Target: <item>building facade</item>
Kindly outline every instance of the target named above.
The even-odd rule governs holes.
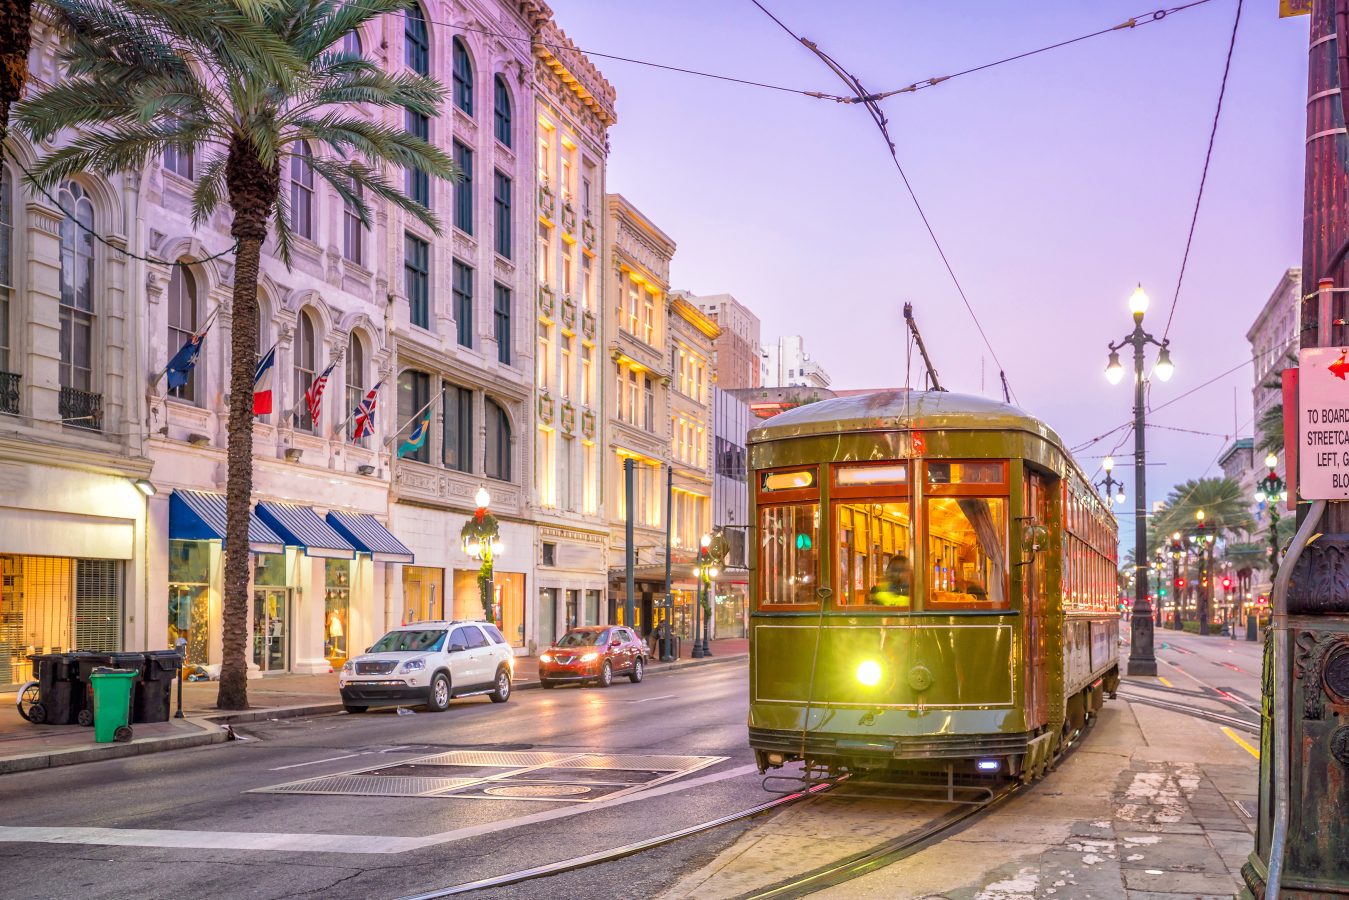
[[[714,343],[712,361],[717,385],[723,389],[741,389],[758,387],[761,383],[763,363],[763,350],[760,344],[760,321],[753,311],[729,294],[695,295],[682,291],[673,292],[695,305],[717,325],[720,332]]]
[[[765,387],[801,387],[828,388],[831,380],[827,372],[804,350],[804,339],[801,335],[782,336],[763,348],[761,385]]]
[[[608,128],[615,123],[615,89],[550,19],[539,24],[541,39],[535,46],[537,220],[533,234],[535,245],[536,295],[534,472],[531,502],[538,527],[536,553],[538,626],[535,641],[544,647],[571,626],[605,622],[609,533],[603,488],[605,411],[604,356],[606,322],[610,317],[603,255],[605,178]]]
[[[747,444],[748,433],[757,420],[745,402],[717,386],[713,392],[714,475],[713,480],[713,528],[721,530],[726,539],[729,550],[715,594],[714,637],[744,637],[747,633],[748,611],[748,570],[750,559],[750,540],[753,534],[749,511],[748,457]]]

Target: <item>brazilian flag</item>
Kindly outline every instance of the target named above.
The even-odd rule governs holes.
[[[399,458],[419,451],[426,441],[428,436],[431,422],[431,413],[429,408],[420,421],[399,448],[398,454]]]

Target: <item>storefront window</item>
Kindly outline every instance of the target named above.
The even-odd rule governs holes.
[[[83,560],[55,557],[0,555],[0,685],[16,684],[33,678],[28,654],[84,650],[107,651],[122,649],[122,563],[114,560]]]
[[[591,589],[586,591],[585,604],[585,614],[584,624],[591,625],[600,624],[600,607],[601,591],[597,589]]]
[[[340,668],[348,656],[347,641],[349,626],[351,562],[347,560],[330,560],[325,560],[325,656],[334,668]]]
[[[747,605],[744,589],[741,585],[720,585],[715,597],[714,638],[741,638],[746,636],[746,622],[745,617]]]
[[[180,638],[184,640],[185,662],[186,666],[205,666],[209,660],[210,613],[209,594],[209,574],[210,544],[205,541],[171,541],[169,543],[168,648],[175,649]]]
[[[818,601],[816,591],[817,551],[819,524],[819,503],[801,503],[760,508],[759,589],[759,605],[763,607],[816,605]]]
[[[428,621],[440,621],[444,619],[444,569],[404,565],[402,569],[403,585],[403,624]]]
[[[873,605],[908,609],[912,606],[913,559],[910,505],[907,500],[889,502],[852,501],[833,505],[837,560],[835,597],[840,605]]]
[[[254,555],[254,585],[282,587],[286,586],[286,558],[284,553],[260,553]]]

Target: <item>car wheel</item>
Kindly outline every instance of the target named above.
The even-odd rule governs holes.
[[[347,713],[354,714],[358,714],[366,712],[368,708],[367,706],[357,705],[348,705],[344,704],[344,709]]]
[[[541,688],[546,689],[552,689],[556,687],[556,683],[550,680],[540,678],[540,684]]]
[[[496,689],[489,695],[492,702],[497,703],[502,703],[507,702],[511,694],[512,686],[509,671],[503,666],[498,670],[496,680]]]
[[[428,709],[433,712],[442,712],[448,709],[450,701],[450,680],[442,671],[434,676],[430,689],[430,693],[427,705]]]
[[[597,687],[606,688],[610,687],[613,681],[613,671],[611,662],[607,660],[602,664],[600,672],[597,678]]]
[[[635,661],[632,671],[629,675],[630,681],[635,684],[641,682],[644,677],[644,662],[639,656]]]

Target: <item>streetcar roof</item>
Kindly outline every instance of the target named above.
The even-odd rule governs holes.
[[[749,442],[753,443],[832,433],[901,430],[1018,430],[1035,434],[1063,450],[1064,446],[1058,435],[1043,422],[1012,405],[983,397],[942,391],[891,389],[844,396],[807,403],[776,415],[750,431]]]

